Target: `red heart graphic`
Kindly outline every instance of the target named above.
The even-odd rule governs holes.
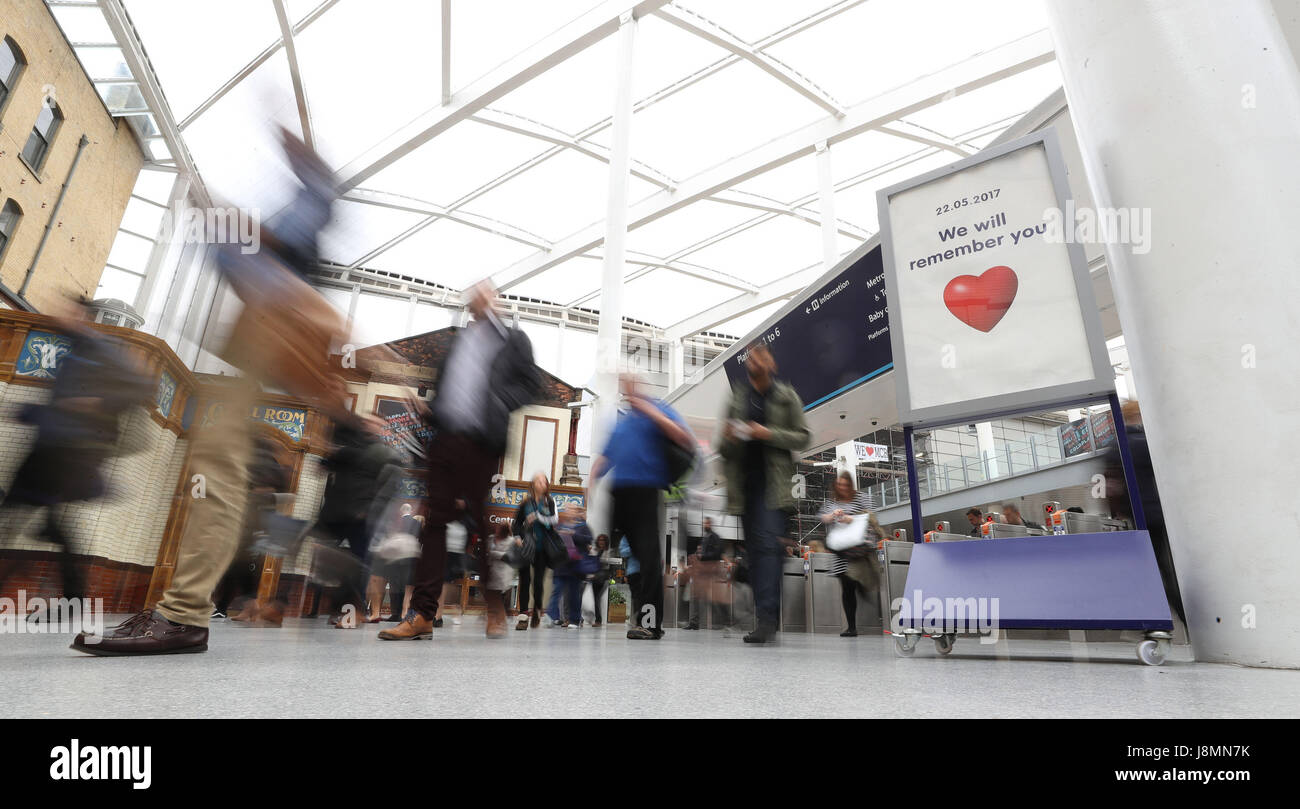
[[[945,305],[959,320],[976,329],[987,333],[997,325],[1009,309],[1016,295],[1018,287],[1018,277],[1008,266],[997,266],[989,269],[979,276],[963,275],[955,277],[946,285],[943,295]]]

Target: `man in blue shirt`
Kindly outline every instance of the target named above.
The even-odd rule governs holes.
[[[622,375],[619,387],[629,409],[621,412],[603,451],[593,464],[591,478],[593,482],[610,474],[613,505],[609,535],[625,534],[633,555],[639,563],[640,575],[632,587],[634,627],[627,632],[628,639],[658,639],[662,637],[663,595],[663,559],[659,536],[660,492],[677,481],[670,480],[665,442],[670,441],[694,452],[694,438],[682,418],[664,402],[646,397],[635,375]]]

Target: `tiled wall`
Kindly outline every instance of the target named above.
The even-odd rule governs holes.
[[[321,456],[309,453],[305,455],[299,476],[293,515],[297,519],[313,521],[319,511],[323,498],[327,475],[321,464]],[[311,561],[310,547],[305,544],[296,558],[286,561],[282,569],[282,576],[304,575],[309,572]]]
[[[62,525],[78,553],[115,562],[151,567],[155,563],[175,488],[185,456],[186,442],[154,421],[142,406],[128,412],[123,431],[124,444],[141,448],[135,454],[109,459],[100,469],[110,489],[106,497],[93,501],[69,504],[63,508]],[[8,489],[34,438],[34,429],[16,421],[17,410],[25,403],[42,402],[49,396],[46,388],[0,383],[0,487]],[[51,551],[52,546],[38,537],[40,524],[29,510],[0,510],[0,550]]]

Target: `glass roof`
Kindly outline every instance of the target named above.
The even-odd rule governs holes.
[[[176,126],[203,184],[214,198],[273,212],[283,205],[289,185],[271,128],[278,123],[309,137],[343,179],[392,152],[339,202],[321,248],[328,261],[404,275],[457,289],[492,274],[509,294],[598,310],[619,42],[613,23],[595,37],[574,33],[602,15],[610,20],[635,3],[580,0],[226,0],[203,9],[170,0],[121,0],[168,109],[149,111]],[[746,313],[708,329],[740,336],[774,310],[791,291],[773,282],[823,261],[818,163],[814,138],[829,139],[840,256],[876,233],[875,190],[977,151],[1060,86],[1041,0],[681,0],[643,4],[634,46],[631,204],[641,222],[628,234],[624,314],[667,329],[739,297]],[[106,40],[102,8],[50,5],[71,40]],[[100,47],[77,50],[92,78],[130,77],[120,49]],[[134,84],[101,87],[109,104],[146,106]],[[431,137],[419,137],[410,124],[449,110],[458,112]],[[908,90],[939,81],[938,92],[974,81],[978,87],[942,98],[924,92],[905,105]],[[406,322],[391,302],[376,302],[361,313]],[[161,138],[148,142],[159,163],[173,162]],[[276,3],[282,2],[292,46],[286,48]],[[450,33],[450,57],[442,53],[444,25]],[[481,93],[505,82],[506,92]]]

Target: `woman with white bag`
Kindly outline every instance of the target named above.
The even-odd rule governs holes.
[[[842,471],[836,479],[832,497],[825,501],[818,518],[826,525],[826,545],[836,556],[831,572],[840,577],[843,605],[847,626],[840,637],[856,637],[857,594],[860,590],[865,598],[880,592],[880,573],[876,555],[877,543],[885,538],[875,515],[870,509],[871,504],[867,494],[856,490],[854,477],[849,471]]]

